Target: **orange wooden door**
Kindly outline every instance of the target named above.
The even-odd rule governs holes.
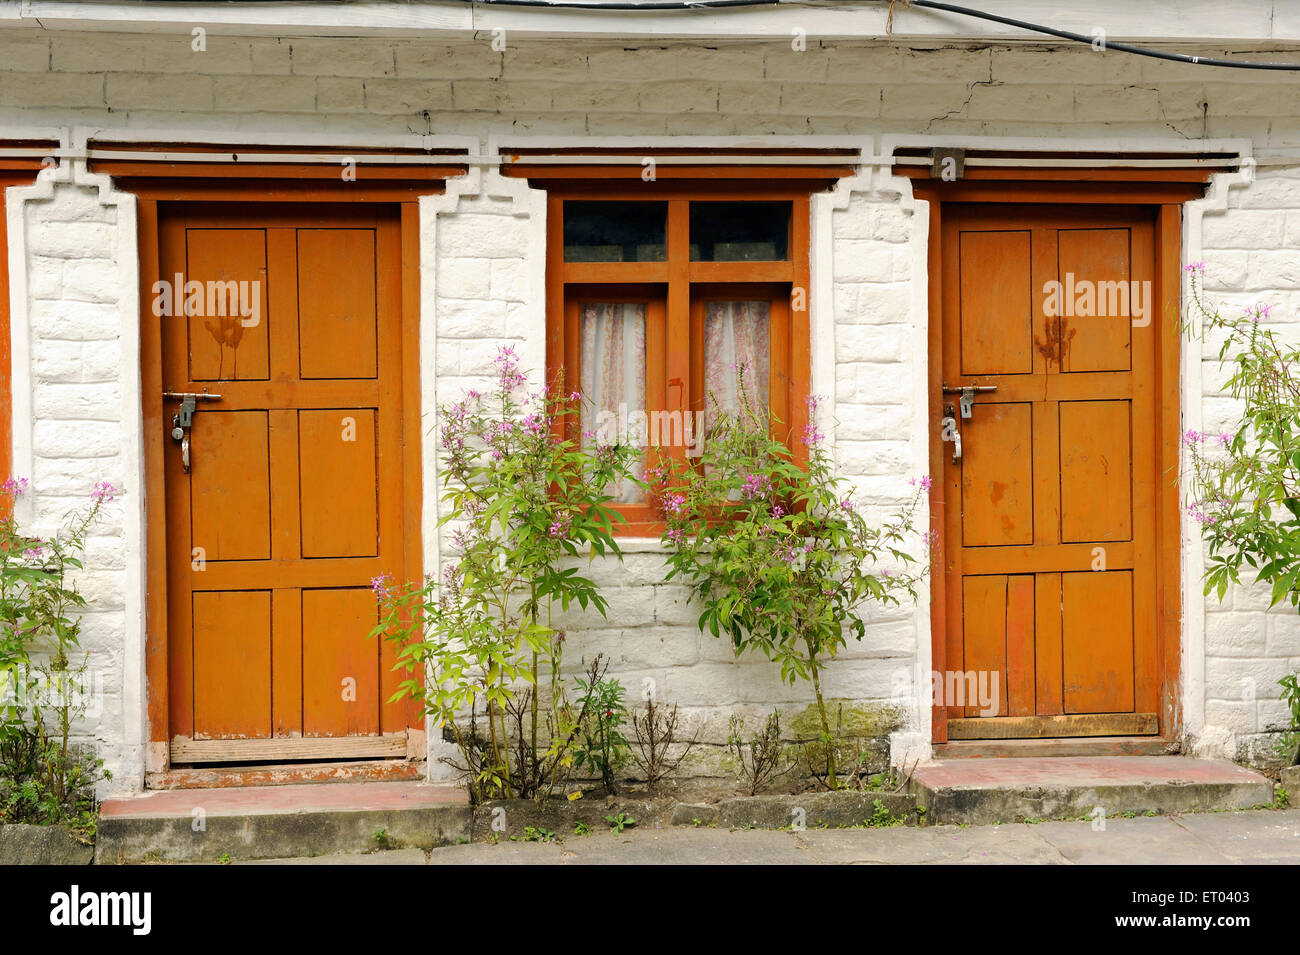
[[[234,214],[211,206],[195,205],[164,211],[159,220],[162,280],[182,287],[172,316],[161,316],[163,391],[220,395],[219,399],[198,401],[190,433],[190,470],[185,471],[180,443],[165,439],[169,704],[173,763],[405,755],[406,711],[384,702],[395,688],[391,650],[369,635],[378,614],[371,578],[404,576],[400,224],[398,217],[370,209],[328,213],[283,207]],[[169,398],[164,416],[169,428],[180,403]]]
[[[943,563],[947,576],[947,673],[942,675],[949,738],[1132,735],[1157,733],[1158,670],[1155,591],[1157,456],[1156,339],[1154,217],[1135,209],[968,206],[945,206],[942,222],[942,383],[961,444],[961,458],[953,461],[954,441],[944,442],[945,513]],[[960,388],[970,384],[997,389],[975,393],[971,418],[962,418]]]

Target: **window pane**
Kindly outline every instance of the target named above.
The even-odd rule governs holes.
[[[582,408],[583,445],[588,449],[600,444],[630,444],[643,448],[646,434],[646,306],[642,303],[584,303],[581,307],[581,386],[584,397]],[[614,500],[623,503],[643,502],[645,498],[643,489],[627,480],[614,490]],[[638,479],[644,476],[644,458],[633,461],[631,470]]]
[[[740,411],[742,391],[750,408],[765,422],[768,413],[770,360],[770,302],[764,301],[710,301],[706,303],[704,336],[705,342],[705,430],[711,432],[719,411],[732,413]]]
[[[564,206],[564,261],[576,262],[664,261],[666,246],[666,202],[622,201],[565,201]]]
[[[690,205],[690,258],[694,261],[784,261],[788,259],[788,242],[791,202],[748,202],[742,201],[708,202],[693,201]]]

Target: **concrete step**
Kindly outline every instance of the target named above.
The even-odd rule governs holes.
[[[469,835],[473,815],[462,788],[417,782],[368,782],[351,784],[328,783],[245,788],[178,789],[105,800],[101,807],[95,850],[96,864],[156,862],[213,862],[370,852],[380,849],[426,849],[455,843]]]
[[[1046,757],[942,760],[915,769],[909,784],[930,823],[974,824],[1091,817],[1099,806],[1107,818],[1128,814],[1195,812],[1247,808],[1272,803],[1273,785],[1266,777],[1226,761],[1193,759],[1179,756],[1120,756],[1116,757]]]

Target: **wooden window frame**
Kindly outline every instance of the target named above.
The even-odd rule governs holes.
[[[803,183],[756,184],[751,178],[736,182],[631,182],[616,180],[577,181],[565,179],[548,183],[546,350],[546,380],[579,381],[577,302],[601,294],[619,294],[630,289],[639,290],[643,302],[652,290],[665,304],[663,347],[647,332],[647,406],[683,416],[703,407],[703,307],[706,299],[771,300],[772,344],[769,393],[772,409],[784,411],[779,437],[787,442],[797,460],[806,460],[806,449],[796,437],[807,427],[811,348],[809,307],[811,187]],[[646,262],[565,262],[564,257],[564,203],[583,200],[667,202],[665,260]],[[691,261],[690,256],[689,214],[691,201],[790,201],[788,259],[768,262]],[[649,504],[618,506],[628,523],[615,529],[620,536],[658,537],[665,526]],[[663,448],[668,458],[686,464],[685,447]]]

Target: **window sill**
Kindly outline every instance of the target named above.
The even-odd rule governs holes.
[[[670,551],[662,542],[658,536],[653,537],[631,534],[624,536],[615,534],[615,540],[621,553],[653,553],[666,554]]]

